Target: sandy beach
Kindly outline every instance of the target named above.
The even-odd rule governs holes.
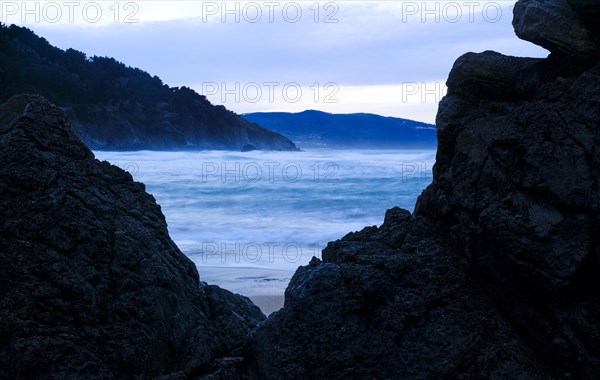
[[[256,304],[267,317],[272,313],[282,308],[284,304],[284,296],[272,295],[274,296],[264,296],[252,296],[248,297],[252,300],[252,302]]]
[[[198,267],[202,281],[219,286],[230,291],[250,298],[262,311],[267,316],[283,307],[284,301],[284,292],[293,274],[292,270],[273,269],[267,268],[199,266],[198,264],[198,256],[192,255],[190,258],[195,261]]]

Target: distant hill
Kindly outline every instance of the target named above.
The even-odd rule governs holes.
[[[261,149],[270,150],[296,150],[295,145],[285,137],[247,121],[222,106],[214,106],[205,97],[186,87],[174,88],[163,83],[160,78],[107,57],[88,57],[82,52],[72,49],[64,51],[49,44],[47,40],[38,36],[29,29],[12,25],[8,27],[0,23],[0,104],[15,94],[28,93],[40,94],[66,110],[72,122],[74,131],[93,149],[133,150],[138,149],[162,150],[179,149],[214,149],[237,150]]]
[[[363,113],[353,114],[333,114],[311,110],[297,113],[284,113],[280,112],[266,113],[251,113],[241,115],[246,119],[283,134],[290,138],[301,148],[317,147],[346,148],[435,148],[437,144],[435,125],[404,119]]]

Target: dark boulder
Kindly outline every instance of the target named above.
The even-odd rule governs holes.
[[[243,341],[246,334],[264,318],[261,312],[245,298],[212,287],[200,286],[198,273],[193,263],[183,255],[169,237],[165,220],[153,197],[145,192],[144,185],[133,181],[128,173],[108,163],[95,160],[93,154],[72,132],[63,111],[39,96],[23,95],[12,98],[0,108],[0,231],[0,378],[148,378],[171,374],[176,377],[215,371],[222,357],[228,357]]]
[[[571,6],[568,0],[520,0],[515,4],[513,24],[517,37],[532,42],[549,50],[572,59],[572,62],[577,62],[583,64],[594,63],[600,56],[600,42],[597,35],[585,25],[584,21]],[[576,1],[577,9],[581,11],[587,8],[589,1]]]
[[[600,0],[568,0],[568,1],[572,8],[578,15],[584,23],[586,27],[592,30],[597,34],[600,32],[600,23],[598,23],[598,19],[600,16]]]
[[[542,64],[543,60],[539,59],[509,57],[493,51],[487,51],[479,54],[468,53],[457,59],[452,70],[455,74],[449,77],[447,83],[449,94],[458,94],[466,98],[480,98],[502,100],[527,99],[539,84],[540,78],[538,67]]]
[[[297,271],[286,291],[285,307],[272,315],[253,335],[252,350],[255,366],[251,375],[259,379],[345,378],[418,379],[449,378],[544,378],[546,372],[532,351],[488,298],[484,290],[476,286],[464,270],[465,263],[446,246],[419,231],[430,227],[423,221],[388,222],[381,228],[369,228],[329,244],[323,252],[324,263],[314,258],[310,265]],[[410,241],[403,242],[400,250],[393,248],[399,236],[410,236]]]
[[[553,51],[547,59],[514,58],[491,52],[467,54],[457,60],[448,79],[448,94],[440,104],[437,120],[439,146],[433,181],[418,200],[413,217],[398,209],[389,210],[382,227],[369,227],[329,244],[323,252],[323,261],[315,260],[297,271],[288,288],[284,307],[253,332],[250,351],[254,359],[250,374],[257,378],[524,378],[597,379],[600,375],[600,150],[600,74],[598,36],[580,13],[595,1],[546,1],[520,0],[515,7],[515,28],[518,35]]]
[[[598,263],[600,227],[600,154],[596,148],[600,143],[598,128],[600,120],[600,66],[596,65],[592,69],[573,76],[558,77],[541,83],[535,95],[525,101],[516,100],[503,102],[483,98],[476,101],[459,95],[449,95],[441,102],[437,120],[440,145],[433,183],[418,201],[415,212],[435,222],[435,229],[444,232],[459,254],[468,257],[470,269],[486,286],[507,317],[523,335],[557,377],[595,378],[600,370],[600,316],[599,312],[600,268]],[[450,76],[462,75],[454,70]]]

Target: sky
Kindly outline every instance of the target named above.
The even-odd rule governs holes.
[[[83,51],[89,56],[108,56],[158,76],[169,86],[188,86],[205,95],[214,104],[221,104],[238,113],[279,111],[292,112],[314,109],[335,113],[372,113],[434,123],[439,101],[445,93],[445,81],[456,58],[465,53],[492,50],[515,56],[546,57],[548,52],[515,36],[511,25],[513,1],[198,1],[16,1],[0,0],[0,21],[29,27],[54,45],[63,49],[72,48]]]

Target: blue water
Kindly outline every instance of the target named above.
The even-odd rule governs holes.
[[[130,172],[136,180],[146,184],[147,191],[154,195],[166,217],[171,237],[184,253],[196,263],[202,279],[246,295],[281,294],[298,265],[306,265],[314,255],[318,257],[328,242],[343,237],[346,233],[382,223],[385,211],[396,205],[412,211],[417,197],[432,180],[431,170],[435,159],[435,151],[380,151],[311,150],[303,152],[254,152],[242,153],[218,151],[186,152],[95,152],[97,158],[108,161]]]

